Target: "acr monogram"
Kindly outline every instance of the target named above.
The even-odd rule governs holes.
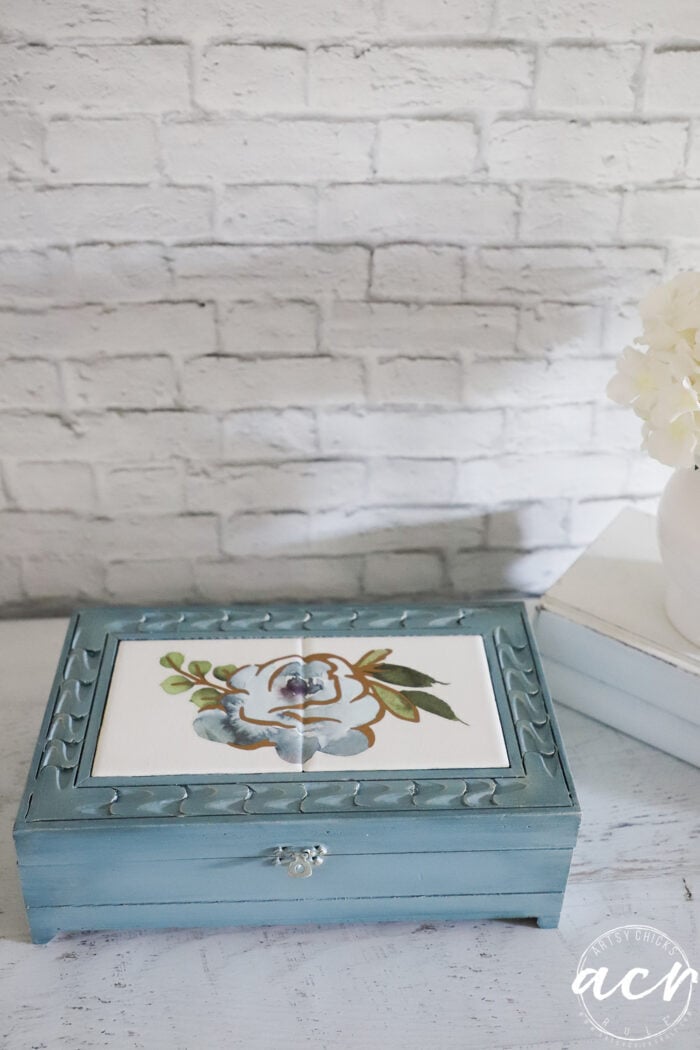
[[[690,965],[683,949],[673,940],[656,928],[640,925],[627,925],[609,931],[594,940],[581,956],[571,989],[578,997],[588,1020],[598,1032],[619,1041],[639,1045],[666,1034],[679,1024],[687,1014],[694,985],[698,983],[698,972]]]

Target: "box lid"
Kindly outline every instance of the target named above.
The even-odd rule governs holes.
[[[15,829],[130,825],[215,817],[221,819],[338,814],[516,811],[553,809],[578,813],[576,798],[525,610],[521,602],[475,606],[253,606],[169,608],[106,608],[79,611],[71,620]]]

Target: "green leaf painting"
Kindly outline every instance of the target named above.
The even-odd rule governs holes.
[[[390,649],[375,649],[370,651],[360,658],[356,665],[358,668],[362,668],[379,663],[388,655],[390,655],[391,651]]]
[[[238,668],[235,664],[229,664],[227,665],[221,665],[214,668],[212,673],[215,678],[221,681],[226,681],[234,674],[235,674]]]
[[[191,688],[192,684],[191,679],[181,676],[173,675],[164,680],[161,684],[162,688],[168,693],[174,694],[184,692]]]
[[[332,652],[320,652],[307,656],[283,656],[258,664],[232,663],[213,666],[209,660],[187,660],[182,652],[168,652],[160,658],[160,665],[176,672],[160,682],[163,690],[170,695],[190,692],[189,700],[198,711],[192,727],[202,738],[246,750],[273,746],[282,760],[297,764],[318,751],[341,756],[355,755],[375,745],[375,727],[386,714],[408,723],[419,723],[422,713],[466,726],[448,703],[431,690],[446,685],[430,673],[387,661],[393,650],[376,647],[354,661]]]
[[[402,693],[377,683],[374,686],[373,691],[375,695],[390,713],[399,718],[410,721],[418,721],[419,714],[415,705]]]
[[[204,687],[195,691],[190,698],[190,701],[201,710],[202,709],[214,707],[218,706],[219,701],[221,694],[217,689],[209,687]]]
[[[195,661],[188,664],[188,671],[192,674],[202,679],[212,668],[212,664],[207,661]]]
[[[176,670],[180,670],[185,659],[184,654],[177,652],[169,652],[162,657],[159,662],[160,662],[161,666]]]
[[[396,685],[410,687],[429,687],[436,684],[436,680],[430,676],[406,667],[387,663],[381,663],[373,668],[372,676],[381,681]]]
[[[428,712],[453,721],[460,721],[449,704],[427,692],[414,690],[410,690],[403,693],[406,699],[417,707]]]

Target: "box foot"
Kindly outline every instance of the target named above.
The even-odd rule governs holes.
[[[39,925],[39,926],[32,925],[30,931],[33,944],[45,944],[49,942],[58,934],[59,930],[52,926]]]

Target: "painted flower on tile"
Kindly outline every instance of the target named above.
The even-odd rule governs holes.
[[[186,665],[183,653],[171,652],[162,657],[159,663],[175,672],[160,684],[167,693],[177,694],[194,690],[189,699],[199,710],[192,727],[202,738],[246,750],[273,746],[282,760],[299,765],[318,752],[342,756],[355,755],[371,747],[375,740],[374,726],[387,714],[417,724],[421,711],[451,720],[460,721],[447,703],[428,691],[440,683],[430,675],[386,661],[392,650],[375,648],[353,663],[338,654],[320,652],[309,656],[284,655],[262,664],[226,665],[214,667],[207,661],[193,661]]]

